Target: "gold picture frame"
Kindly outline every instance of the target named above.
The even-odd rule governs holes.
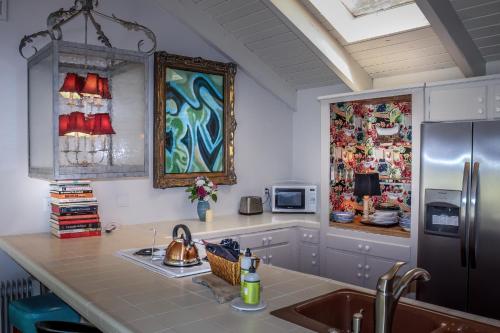
[[[156,52],[154,59],[155,82],[154,113],[154,188],[182,187],[191,185],[197,176],[208,176],[214,183],[228,185],[236,184],[237,180],[234,164],[234,133],[237,126],[234,113],[234,81],[237,68],[236,64],[220,62],[171,54],[164,52]]]

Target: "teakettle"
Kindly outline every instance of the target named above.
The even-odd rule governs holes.
[[[172,235],[173,241],[167,246],[164,262],[165,265],[172,266],[183,267],[196,265],[200,263],[200,261],[197,248],[192,240],[191,233],[189,229],[186,225],[180,224],[174,227]],[[179,237],[178,234],[179,229],[182,229],[184,233]]]

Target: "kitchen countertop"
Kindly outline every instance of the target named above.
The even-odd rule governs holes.
[[[208,289],[192,282],[190,277],[175,279],[159,275],[116,256],[116,251],[120,249],[150,246],[152,238],[151,227],[156,227],[159,234],[159,243],[168,243],[173,226],[179,222],[189,226],[195,237],[208,238],[297,226],[319,229],[318,217],[313,215],[277,215],[266,214],[248,217],[240,215],[217,217],[214,222],[206,223],[190,220],[124,226],[110,234],[105,234],[101,237],[60,240],[46,233],[0,237],[0,248],[60,297],[103,331],[124,333],[135,332],[161,332],[165,333],[198,332],[309,332],[308,330],[270,315],[270,311],[342,288],[350,288],[363,291],[367,290],[327,279],[262,264],[258,271],[264,288],[263,297],[269,304],[266,310],[254,313],[242,313],[231,309],[229,305],[216,303]],[[500,326],[500,322],[447,310],[454,314]],[[425,306],[443,311],[442,307]],[[415,301],[405,300],[410,303],[423,304]]]

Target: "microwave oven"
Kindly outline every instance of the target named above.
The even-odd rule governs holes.
[[[273,185],[271,194],[272,210],[273,213],[316,213],[317,207],[317,185],[286,184],[281,185]]]

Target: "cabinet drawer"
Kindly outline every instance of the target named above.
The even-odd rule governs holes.
[[[245,235],[240,235],[240,245],[241,249],[252,248],[250,249],[277,244],[286,243],[290,241],[291,229],[282,229],[280,230],[270,231],[264,232]]]
[[[299,237],[300,241],[312,243],[317,244],[319,244],[319,230],[302,228],[299,228],[298,233],[299,231]]]
[[[369,255],[404,261],[409,261],[410,259],[411,251],[410,246],[391,243],[381,242],[374,241],[351,237],[334,235],[327,235],[326,242],[326,246],[330,248],[353,252],[361,253]]]

